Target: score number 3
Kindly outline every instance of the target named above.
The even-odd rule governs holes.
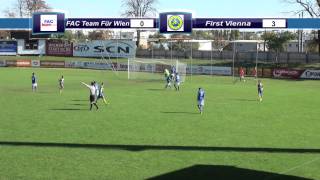
[[[263,19],[263,23],[262,24],[263,28],[286,28],[286,19]]]

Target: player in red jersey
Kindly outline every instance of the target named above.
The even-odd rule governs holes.
[[[257,79],[257,67],[255,67],[252,72],[253,77],[256,79]]]
[[[241,67],[240,66],[239,72],[240,82],[243,80],[245,83],[245,73],[243,68]]]

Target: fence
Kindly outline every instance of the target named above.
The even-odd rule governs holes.
[[[191,59],[191,51],[180,51],[160,50],[156,49],[152,50],[148,50],[138,49],[135,55],[140,58],[148,58],[163,59],[161,58],[168,59],[172,58],[175,59]],[[320,63],[320,58],[319,54],[315,53],[303,53],[287,52],[283,52],[278,54],[278,63],[288,63],[286,64],[295,63],[305,64],[312,63]],[[192,59],[209,60],[211,59],[216,60],[233,60],[233,52],[231,51],[201,51],[193,50],[192,55]],[[256,61],[257,52],[235,52],[235,61],[238,62],[248,63]],[[258,52],[258,61],[268,63],[274,63],[276,59],[276,53],[272,52]]]
[[[128,71],[128,63],[116,63],[114,62],[111,64],[107,62],[99,61],[50,61],[28,60],[0,60],[0,67],[32,67],[55,68],[72,68],[106,70],[111,70],[115,67],[120,71]],[[301,69],[279,68],[258,68],[257,73],[258,77],[288,79],[315,79],[320,80],[320,70],[310,69]],[[209,66],[194,65],[194,66],[187,65],[186,70],[186,74],[209,75],[219,75],[230,76],[234,73],[237,77],[240,70],[237,68],[232,69],[231,67]],[[246,76],[251,76],[255,68],[245,67],[244,70]],[[140,70],[146,72],[153,72],[152,68],[148,70],[148,67]]]

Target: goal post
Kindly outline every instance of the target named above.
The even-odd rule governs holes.
[[[176,72],[179,73],[181,80],[181,82],[185,82],[186,80],[187,68],[187,64],[181,62],[177,60],[176,59],[175,64]]]

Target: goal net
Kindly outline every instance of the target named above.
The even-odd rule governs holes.
[[[147,59],[140,58],[136,59],[128,59],[128,79],[143,80],[160,80],[158,81],[164,80],[164,70],[167,69],[171,72],[174,70],[179,74],[181,78],[181,82],[185,82],[186,77],[187,65],[177,60],[154,59]]]

